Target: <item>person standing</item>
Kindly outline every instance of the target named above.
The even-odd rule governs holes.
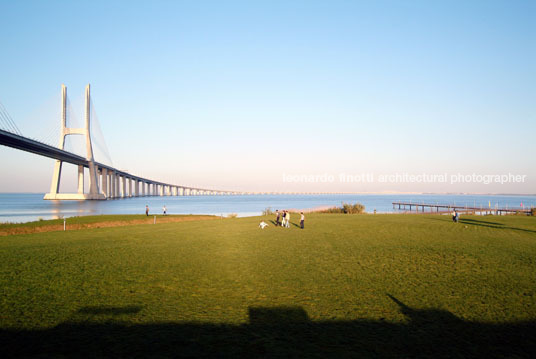
[[[304,229],[304,218],[305,220],[304,214],[305,213],[301,212],[300,225],[301,229]]]
[[[282,213],[281,226],[284,227],[285,227],[286,219],[286,210],[283,210]]]
[[[145,209],[146,215],[147,217],[149,214],[149,208],[147,204],[146,207],[146,211]]]
[[[279,226],[280,224],[280,214],[278,210],[276,210],[276,226]]]
[[[163,207],[163,215],[165,216],[167,214],[167,210],[165,204]]]
[[[286,213],[286,228],[290,228],[290,213],[288,210]]]

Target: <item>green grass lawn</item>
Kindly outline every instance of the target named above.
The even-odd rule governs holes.
[[[290,229],[271,227],[261,230],[257,226],[263,217],[139,225],[0,237],[0,338],[4,352],[14,356],[139,356],[290,357],[532,357],[536,356],[536,218],[521,216],[462,216],[461,223],[452,223],[449,216],[415,215],[365,215],[309,214],[303,231],[293,224]]]
[[[155,215],[158,218],[173,218],[192,217],[196,217],[196,215],[170,215],[164,216],[160,214],[151,214],[147,217],[145,214],[139,215],[109,215],[87,216],[78,216],[65,218],[67,225],[85,225],[89,224],[100,223],[124,221],[124,222],[140,220],[152,220]],[[54,225],[63,225],[65,219],[56,219],[52,220],[42,220],[30,222],[14,223],[0,223],[0,230],[16,228],[27,228],[40,227]]]

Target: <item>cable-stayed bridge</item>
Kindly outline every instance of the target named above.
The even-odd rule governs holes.
[[[245,192],[229,191],[191,187],[157,181],[140,177],[118,169],[109,164],[99,162],[94,158],[93,134],[95,128],[92,124],[92,105],[90,93],[90,85],[86,86],[85,96],[84,121],[83,126],[74,127],[68,126],[68,102],[66,85],[62,85],[61,114],[61,123],[59,145],[55,147],[40,141],[25,137],[4,107],[0,104],[0,144],[17,149],[55,159],[50,193],[45,194],[44,199],[51,200],[100,200],[144,196],[231,195],[251,194]],[[78,166],[78,184],[76,193],[60,193],[60,186],[62,175],[62,168],[64,162]],[[85,157],[66,150],[65,145],[66,137],[73,135],[77,135],[85,137]],[[85,188],[84,175],[89,175],[89,188]]]

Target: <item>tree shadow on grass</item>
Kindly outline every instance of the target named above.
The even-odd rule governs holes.
[[[460,222],[463,221],[486,224],[491,225],[503,226],[505,224],[494,222],[484,221],[480,220],[470,219],[460,217]],[[430,217],[425,217],[426,219],[444,222],[450,222],[455,223],[452,219],[452,215],[443,215],[442,218]]]
[[[419,358],[454,357],[509,357],[528,358],[536,356],[536,320],[531,321],[495,324],[466,321],[445,310],[435,309],[417,309],[409,307],[393,296],[389,296],[409,321],[402,323],[392,323],[381,320],[339,320],[311,321],[303,307],[249,307],[249,323],[239,325],[191,322],[166,322],[142,324],[126,321],[87,321],[71,320],[51,328],[30,330],[0,329],[0,336],[4,357],[218,357],[273,358],[302,357],[331,358],[350,357],[415,357]],[[79,313],[109,313],[109,308],[101,309],[81,309]],[[129,306],[126,310],[115,309],[110,312],[135,313]]]
[[[473,219],[465,218],[459,219],[461,220],[459,221],[463,223],[476,224],[494,225],[497,226],[504,226],[504,224],[502,223],[488,221]]]
[[[511,230],[527,232],[532,233],[536,233],[536,230],[533,230],[521,228],[516,227],[504,226],[504,224],[498,223],[497,225],[488,223],[495,223],[493,222],[489,222],[470,219],[466,219],[462,218],[458,222],[462,224],[485,227],[497,229],[507,229]]]
[[[536,230],[527,229],[515,227],[505,226],[504,224],[500,223],[474,219],[466,218],[461,217],[458,224],[463,224],[477,226],[492,228],[497,229],[507,229],[511,230],[527,232],[532,233],[536,233]],[[455,224],[450,216],[447,218],[435,218],[427,217],[427,219],[432,220],[444,222],[452,222]]]

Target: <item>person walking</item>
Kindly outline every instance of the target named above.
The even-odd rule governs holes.
[[[279,226],[280,224],[280,213],[277,209],[276,211],[276,226]]]
[[[167,214],[167,210],[165,204],[163,207],[163,215],[165,216]]]
[[[290,228],[290,213],[288,210],[286,213],[286,228]]]
[[[305,220],[304,214],[305,213],[301,212],[300,225],[301,229],[304,229],[304,218]]]
[[[283,210],[281,222],[281,226],[284,227],[285,227],[286,221],[286,210]]]
[[[147,217],[149,214],[149,208],[147,204],[146,206],[146,210],[145,211]]]

